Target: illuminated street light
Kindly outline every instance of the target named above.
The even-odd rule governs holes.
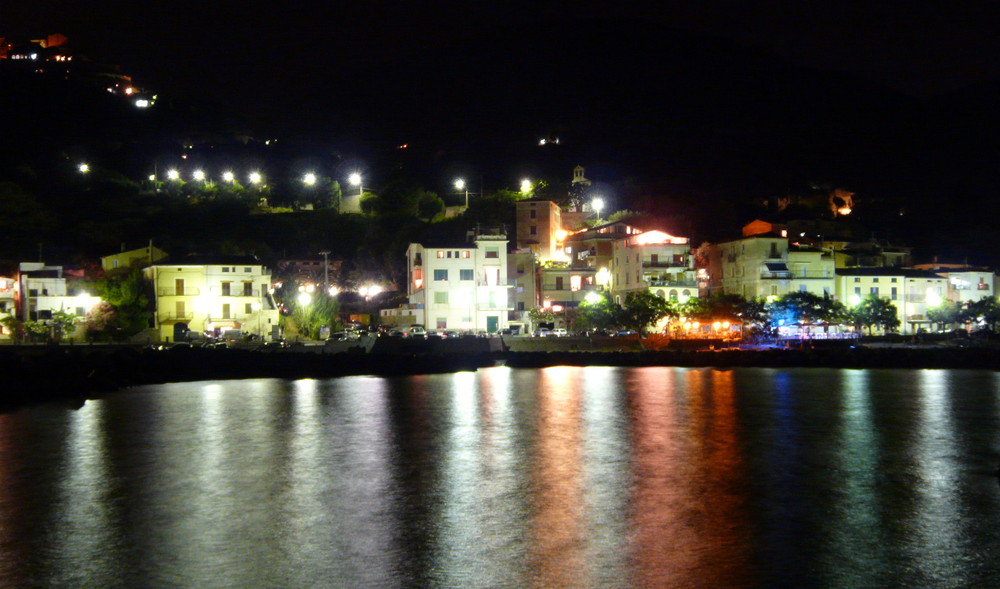
[[[312,300],[312,297],[309,293],[303,292],[297,296],[297,302],[302,306],[306,306],[310,304]]]
[[[177,169],[170,169],[167,173],[167,177],[171,180],[175,180],[175,181],[180,179],[180,175]]]
[[[591,205],[599,219],[601,211],[605,208],[605,203],[603,199],[599,197],[595,197],[592,201]]]
[[[585,295],[584,300],[589,304],[593,305],[599,303],[602,299],[601,295],[595,291],[590,291]]]
[[[255,171],[249,174],[249,181],[253,184],[260,184],[262,180],[262,177],[260,173]]]
[[[234,182],[235,180],[235,176],[233,172],[231,171],[225,171],[222,176],[224,181],[229,182]]]
[[[152,182],[156,180],[156,178],[155,174],[152,174],[148,176],[148,180]]]
[[[206,175],[204,171],[200,170],[196,170],[195,172],[194,170],[193,176],[194,180],[199,181],[203,181],[206,179]]]
[[[463,179],[460,178],[455,180],[454,185],[456,189],[460,191],[464,191],[465,197],[465,207],[468,208],[468,189],[466,183]]]
[[[316,174],[310,172],[305,174],[303,178],[303,183],[309,186],[315,185],[317,181],[317,177]]]
[[[90,172],[90,166],[86,163],[80,163],[78,167],[79,172],[83,173],[81,174],[86,174]]]
[[[525,178],[520,181],[520,192],[527,194],[531,192],[532,188],[532,184],[531,179]]]
[[[340,292],[340,289],[336,286],[331,286],[328,288],[328,292],[329,296],[334,297],[338,296]]]

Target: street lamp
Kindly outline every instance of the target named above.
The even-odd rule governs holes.
[[[176,181],[180,179],[180,175],[177,169],[171,169],[167,171],[167,176],[169,180],[173,180]]]
[[[592,200],[591,206],[597,215],[598,219],[600,218],[600,212],[605,208],[605,203],[603,199],[599,197],[597,197]]]
[[[465,207],[468,208],[468,189],[466,183],[463,179],[460,178],[455,180],[454,185],[456,189],[460,191],[464,191],[465,195]]]
[[[351,185],[359,187],[359,197],[363,195],[363,191],[362,178],[361,174],[357,172],[353,172],[348,176],[348,181]]]
[[[532,188],[532,183],[530,179],[525,178],[520,181],[520,190],[523,194],[527,194],[531,192]]]
[[[235,176],[233,172],[231,171],[225,171],[223,174],[223,180],[231,183],[235,181]]]
[[[260,184],[262,181],[262,175],[256,171],[249,174],[249,181],[253,184]]]
[[[206,179],[206,175],[204,171],[200,170],[196,170],[195,172],[194,170],[193,176],[194,180],[199,181],[203,181]]]
[[[303,178],[303,183],[309,186],[315,185],[317,181],[317,175],[311,172],[305,174]]]
[[[78,171],[83,174],[86,174],[90,172],[90,168],[89,164],[85,163],[80,163],[78,166]]]

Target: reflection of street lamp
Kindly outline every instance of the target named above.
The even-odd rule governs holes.
[[[460,191],[464,191],[465,195],[465,207],[468,208],[468,189],[464,179],[459,178],[455,180],[454,185],[456,189]]]

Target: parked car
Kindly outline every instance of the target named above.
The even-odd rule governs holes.
[[[553,333],[551,329],[545,328],[537,328],[533,333],[533,337],[552,337]]]
[[[357,341],[360,337],[360,333],[352,330],[344,330],[342,331],[333,332],[326,341],[330,342],[331,341],[335,342],[344,341]]]
[[[396,337],[415,337],[426,338],[427,332],[423,325],[417,324],[396,327],[390,330],[388,335]]]
[[[565,337],[569,334],[565,328],[556,328],[552,330],[552,335],[556,337]]]

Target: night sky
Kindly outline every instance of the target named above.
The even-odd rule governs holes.
[[[986,2],[927,9],[915,3],[867,3],[859,7],[792,2],[712,3],[668,10],[607,2],[509,3],[482,6],[477,3],[302,2],[255,5],[240,2],[59,2],[39,0],[0,6],[0,30],[12,36],[61,32],[81,52],[120,66],[140,84],[178,100],[205,103],[244,121],[256,136],[307,139],[362,158],[405,142],[422,154],[421,167],[442,179],[458,170],[483,174],[493,183],[515,182],[522,173],[565,174],[578,162],[588,166],[588,175],[614,182],[638,181],[666,193],[752,198],[795,190],[814,182],[846,186],[863,199],[887,199],[931,210],[942,195],[991,212],[1000,154],[1000,128],[994,106],[1000,96],[1000,36],[995,35],[997,19]],[[558,135],[559,149],[538,149],[538,138]],[[942,231],[955,231],[961,224],[956,216]]]

